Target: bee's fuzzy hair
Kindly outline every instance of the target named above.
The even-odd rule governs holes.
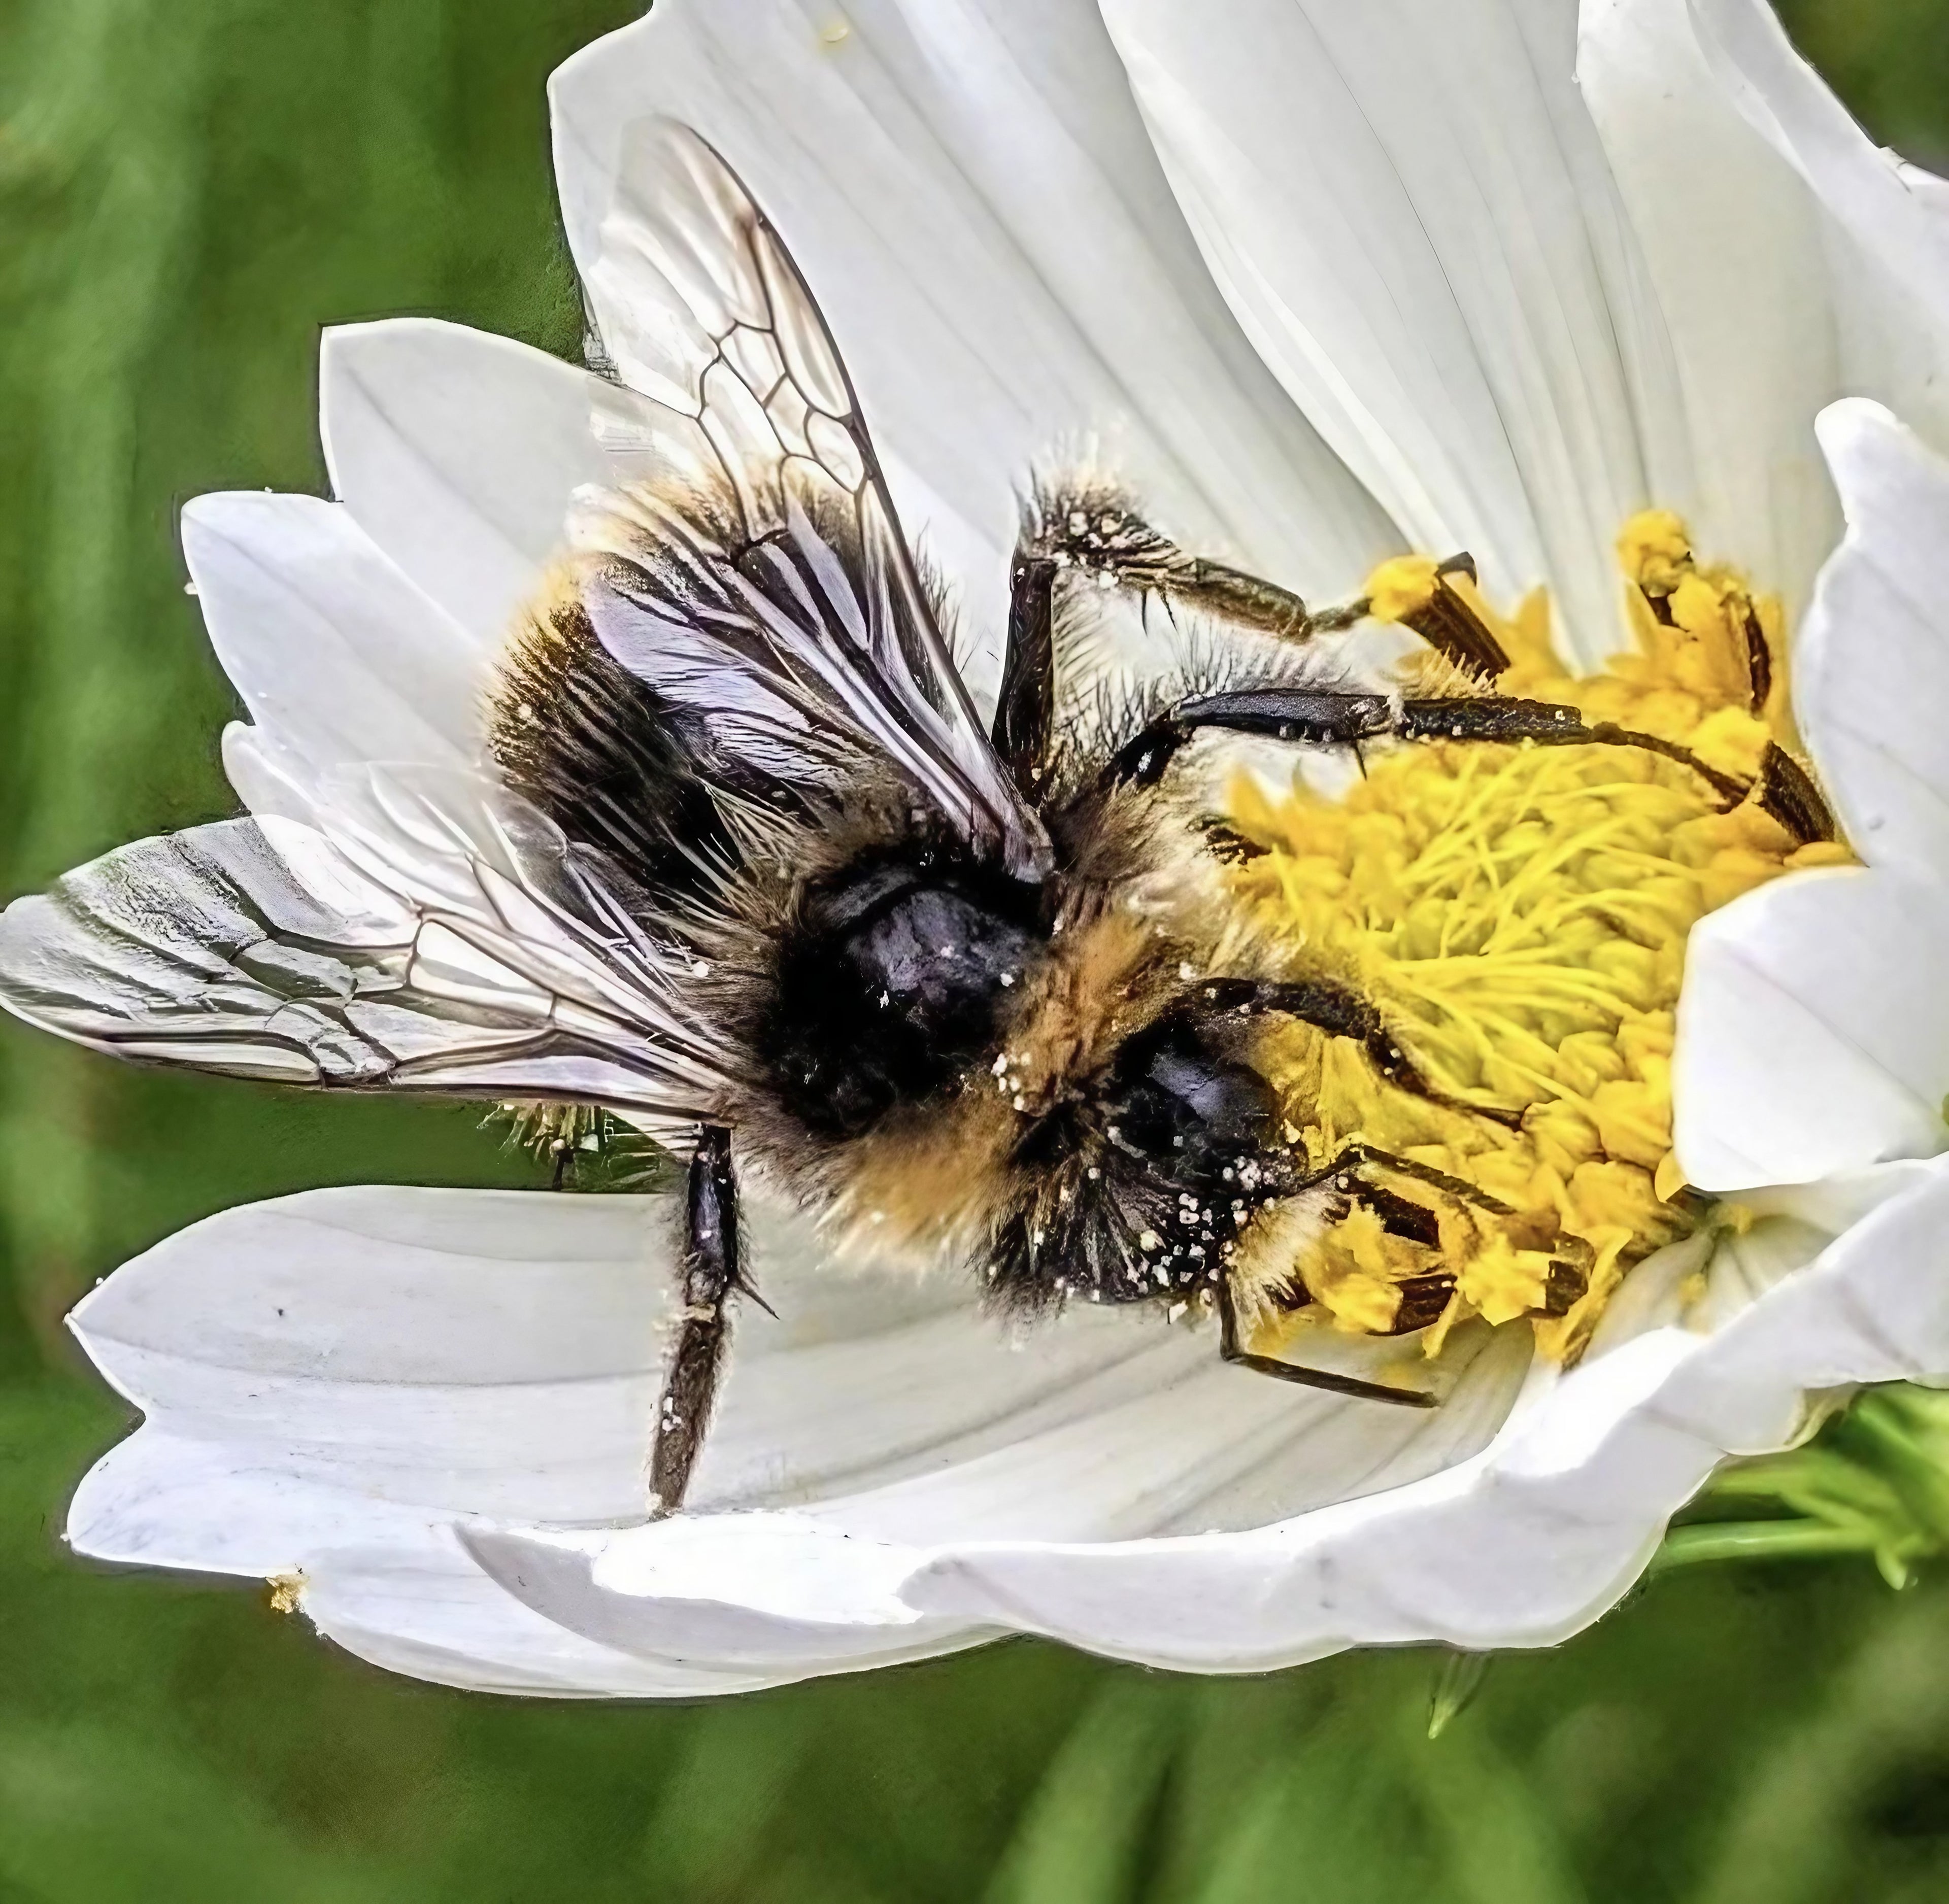
[[[1061,867],[1040,899],[1047,937],[1002,1009],[1001,1071],[984,1059],[925,1101],[900,1104],[859,1135],[837,1137],[794,1110],[766,1051],[791,946],[816,933],[814,899],[875,860],[979,871],[978,855],[889,767],[864,759],[835,787],[794,790],[782,806],[701,776],[654,694],[607,654],[574,594],[568,576],[517,635],[492,706],[491,746],[508,781],[604,864],[604,878],[648,930],[685,950],[695,1011],[726,1033],[723,1073],[701,1094],[698,1116],[735,1127],[742,1163],[866,1242],[922,1262],[950,1258],[989,1264],[992,1303],[1021,1312],[1070,1296],[1112,1301],[1199,1294],[1217,1265],[1144,1241],[1177,1233],[1171,1188],[1117,1145],[1102,1106],[1120,1052],[1185,996],[1185,973],[1286,974],[1295,957],[1229,902],[1223,868],[1203,845],[1194,774],[1175,788],[1124,785],[1101,771],[1117,747],[1190,695],[1271,685],[1372,691],[1329,637],[1300,644],[1178,628],[1167,665],[1141,678],[1100,678],[1065,715],[1041,810]],[[1073,636],[1086,592],[1071,585],[1059,592],[1058,630]]]

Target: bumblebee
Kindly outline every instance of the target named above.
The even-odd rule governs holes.
[[[17,1014],[117,1055],[338,1089],[403,1089],[605,1110],[686,1158],[681,1304],[648,1463],[654,1511],[679,1505],[708,1421],[738,1294],[757,1297],[740,1241],[739,1181],[748,1173],[899,1250],[968,1263],[1003,1311],[1040,1315],[1072,1300],[1209,1312],[1222,1356],[1249,1371],[1389,1405],[1434,1406],[1436,1393],[1255,1353],[1240,1318],[1267,1296],[1304,1303],[1306,1235],[1357,1205],[1394,1235],[1440,1242],[1422,1187],[1482,1204],[1474,1185],[1360,1144],[1316,1157],[1296,1142],[1262,1056],[1269,1028],[1300,1023],[1351,1045],[1388,1086],[1494,1123],[1519,1123],[1518,1110],[1444,1095],[1372,999],[1246,915],[1232,896],[1226,861],[1251,847],[1211,818],[1208,738],[1343,754],[1429,740],[1651,748],[1737,799],[1749,791],[1668,744],[1494,690],[1508,659],[1447,567],[1413,626],[1443,663],[1422,694],[1360,672],[1335,642],[1371,604],[1315,610],[1290,591],[1176,545],[1104,479],[1041,483],[1023,511],[997,705],[984,722],[951,656],[941,601],[905,536],[844,365],[784,244],[726,165],[692,132],[658,121],[639,135],[631,296],[647,312],[629,378],[595,380],[595,422],[617,480],[577,499],[561,558],[512,638],[489,692],[487,760],[477,774],[368,771],[253,804],[261,815],[126,847],[0,921],[0,995]],[[1078,702],[1074,655],[1095,604],[1114,595],[1236,632],[1223,666],[1193,669],[1119,702]],[[1404,1290],[1398,1328],[1431,1320],[1447,1292],[1438,1271]],[[1818,799],[1783,754],[1764,796],[1779,810]],[[583,1126],[557,1109],[547,1125],[561,1157]]]

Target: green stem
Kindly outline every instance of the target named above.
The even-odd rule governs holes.
[[[1799,1521],[1690,1524],[1671,1530],[1653,1561],[1650,1571],[1656,1574],[1677,1567],[1705,1561],[1821,1557],[1842,1554],[1871,1554],[1879,1545],[1867,1532]]]

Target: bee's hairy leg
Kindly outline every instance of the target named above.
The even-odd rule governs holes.
[[[1024,796],[1034,805],[1042,797],[1054,745],[1056,688],[1053,597],[1061,567],[1052,557],[1018,551],[1012,568],[1007,640],[1001,684],[991,731],[992,743]]]
[[[1021,551],[1099,576],[1144,597],[1161,597],[1167,607],[1185,604],[1232,625],[1283,641],[1299,641],[1351,628],[1370,614],[1373,604],[1366,595],[1329,607],[1313,609],[1295,592],[1238,567],[1189,551],[1153,527],[1121,496],[1084,488],[1040,496]],[[1477,577],[1473,559],[1464,551],[1437,567],[1428,601],[1403,618],[1406,625],[1448,659],[1487,681],[1506,671],[1510,660],[1491,628],[1450,580],[1454,576]]]
[[[1154,720],[1112,756],[1104,772],[1112,780],[1149,787],[1159,781],[1178,752],[1201,731],[1223,731],[1304,746],[1353,747],[1375,738],[1553,745],[1593,744],[1627,747],[1655,753],[1692,770],[1730,806],[1746,798],[1750,784],[1710,766],[1689,750],[1658,737],[1604,722],[1587,724],[1575,707],[1493,694],[1394,699],[1385,694],[1269,686],[1189,697]]]
[[[1323,978],[1282,982],[1226,977],[1205,981],[1195,987],[1195,997],[1209,1011],[1216,1014],[1272,1014],[1293,1017],[1335,1036],[1344,1037],[1360,1043],[1375,1071],[1389,1083],[1444,1107],[1478,1116],[1512,1129],[1521,1128],[1522,1112],[1479,1105],[1445,1094],[1431,1083],[1401,1048],[1378,1009],[1369,1000],[1351,987]]]
[[[1729,805],[1739,804],[1750,792],[1750,783],[1712,768],[1689,749],[1655,735],[1604,722],[1585,723],[1575,708],[1502,696],[1463,696],[1411,700],[1403,702],[1395,732],[1405,739],[1454,739],[1496,742],[1529,741],[1539,744],[1593,744],[1624,747],[1655,753],[1694,772]]]
[[[1111,756],[1103,772],[1109,781],[1148,787],[1158,784],[1183,747],[1205,728],[1254,735],[1300,745],[1353,747],[1393,731],[1394,707],[1386,695],[1267,687],[1190,697],[1154,719]]]
[[[1097,576],[1143,597],[1158,596],[1170,608],[1181,604],[1281,641],[1305,641],[1318,632],[1350,626],[1366,612],[1364,602],[1316,616],[1299,595],[1277,584],[1186,550],[1145,521],[1124,498],[1101,490],[1058,490],[1039,497],[1021,553]]]
[[[1363,1163],[1425,1184],[1498,1216],[1515,1216],[1515,1207],[1465,1179],[1428,1165],[1358,1142],[1349,1147],[1310,1182],[1316,1183]]]
[[[1761,761],[1758,797],[1761,808],[1803,843],[1834,841],[1839,831],[1835,816],[1816,783],[1799,763],[1775,742],[1768,741]]]
[[[754,1294],[744,1271],[737,1188],[728,1129],[709,1123],[701,1129],[688,1173],[682,1265],[682,1304],[657,1409],[648,1464],[651,1514],[662,1518],[680,1508],[710,1418],[729,1342],[730,1298],[739,1290]]]
[[[1331,1371],[1302,1366],[1248,1351],[1241,1343],[1235,1294],[1228,1275],[1220,1275],[1214,1290],[1220,1326],[1220,1355],[1224,1361],[1279,1380],[1350,1397],[1426,1409],[1438,1405],[1438,1397],[1426,1391],[1370,1381]]]

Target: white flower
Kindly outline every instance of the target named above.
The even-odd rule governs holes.
[[[1398,548],[1474,552],[1492,599],[1545,582],[1589,662],[1621,640],[1612,539],[1633,511],[1661,505],[1788,605],[1803,735],[1867,868],[1798,875],[1735,901],[1695,933],[1677,1065],[1680,1153],[1693,1182],[1743,1195],[1750,1223],[1677,1246],[1635,1271],[1570,1374],[1499,1347],[1441,1410],[1389,1412],[1242,1378],[1205,1336],[1084,1310],[1006,1343],[965,1287],[832,1265],[798,1223],[762,1217],[754,1248],[777,1320],[750,1313],[688,1513],[645,1524],[642,1465],[673,1238],[651,1200],[378,1189],[319,1191],[212,1218],[120,1271],[74,1317],[89,1353],[148,1418],[82,1485],[70,1536],[100,1557],[276,1579],[343,1645],[421,1677],[522,1691],[660,1694],[730,1690],[951,1649],[1014,1629],[1195,1670],[1255,1669],[1363,1643],[1547,1644],[1613,1604],[1716,1463],[1791,1442],[1817,1398],[1862,1382],[1949,1371],[1949,1175],[1939,1166],[1949,1016],[1934,980],[1949,939],[1949,235],[1940,185],[1871,150],[1754,1],[1416,0],[996,0],[982,9],[917,0],[660,0],[653,16],[571,61],[554,85],[564,212],[605,347],[626,377],[642,309],[603,239],[633,120],[673,113],[723,151],[789,241],[843,345],[900,504],[992,657],[1021,480],[1053,448],[1086,443],[1192,541],[1331,598]],[[238,790],[294,856],[326,809],[360,868],[443,877],[437,797],[373,798],[362,765],[462,768],[477,756],[485,670],[561,535],[572,492],[610,477],[580,374],[530,351],[436,323],[401,320],[328,337],[321,400],[335,504],[270,495],[207,497],[185,512],[185,543],[214,642],[253,717],[225,753]],[[384,898],[351,866],[303,864],[306,886],[384,930]]]

